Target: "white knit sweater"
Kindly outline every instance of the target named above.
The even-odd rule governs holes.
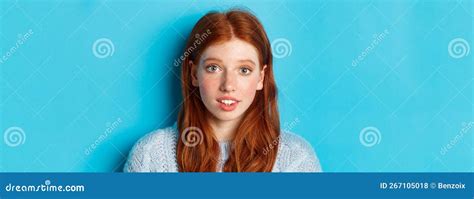
[[[130,152],[124,167],[124,172],[178,172],[178,166],[176,158],[176,147],[178,139],[178,131],[177,133],[176,122],[174,126],[154,131],[141,138],[134,146]],[[271,172],[322,172],[321,167],[318,159],[310,144],[299,136],[288,132],[281,132],[280,137],[276,161]],[[228,157],[230,146],[229,142],[220,142],[220,156],[218,166],[220,172],[224,164]],[[277,147],[273,147],[271,150],[275,150]]]

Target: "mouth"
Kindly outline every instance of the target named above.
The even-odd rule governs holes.
[[[219,104],[219,106],[222,110],[227,111],[233,111],[237,106],[240,101],[232,97],[221,97],[216,100]]]

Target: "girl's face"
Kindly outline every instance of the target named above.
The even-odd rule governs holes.
[[[263,87],[265,65],[261,71],[257,50],[249,43],[235,38],[228,41],[209,46],[201,55],[199,62],[196,66],[191,62],[193,69],[192,82],[193,86],[199,87],[201,98],[205,106],[214,117],[222,121],[227,121],[240,120],[244,113],[251,104],[254,99],[257,90],[261,90]]]

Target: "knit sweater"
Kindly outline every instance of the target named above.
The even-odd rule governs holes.
[[[124,172],[178,172],[178,167],[176,155],[176,147],[179,135],[176,124],[172,127],[156,130],[142,137],[133,147],[129,154],[124,167]],[[271,172],[321,172],[322,170],[318,159],[310,144],[301,137],[289,132],[281,132],[279,140],[276,161]],[[218,165],[218,171],[221,172],[224,164],[228,157],[230,152],[230,142],[219,142],[220,150],[220,155]],[[276,150],[276,146],[270,147],[269,145],[268,149],[261,149],[264,150]]]

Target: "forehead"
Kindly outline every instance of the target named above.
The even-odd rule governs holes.
[[[251,60],[255,62],[253,63],[258,63],[259,58],[257,51],[255,47],[249,43],[239,39],[231,39],[231,40],[214,44],[208,47],[204,51],[201,56],[201,61],[204,61],[209,58],[213,58],[221,60],[224,62],[231,62],[243,60]]]

